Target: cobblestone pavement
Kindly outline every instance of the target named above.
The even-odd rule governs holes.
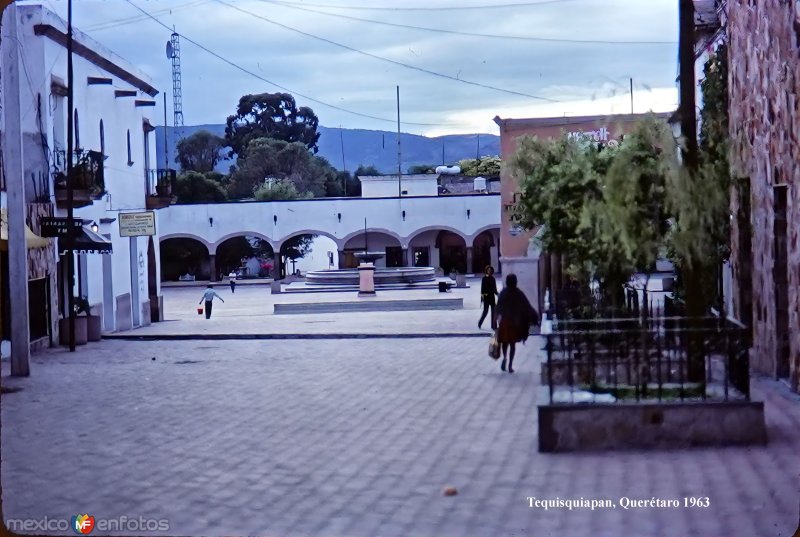
[[[278,303],[358,301],[357,292],[313,293],[288,293],[272,295],[269,286],[240,286],[233,295],[227,285],[218,284],[213,287],[226,302],[215,301],[211,320],[196,312],[203,288],[168,288],[163,290],[166,321],[132,331],[119,333],[125,336],[151,336],[181,334],[203,335],[236,334],[307,334],[312,335],[337,333],[374,334],[470,334],[479,333],[477,323],[481,312],[479,280],[470,280],[471,288],[454,289],[445,295],[435,290],[391,291],[378,291],[377,297],[362,300],[378,301],[395,299],[464,298],[464,309],[404,312],[360,312],[328,314],[273,315],[273,304]],[[484,323],[484,332],[489,333],[489,320]]]
[[[101,519],[123,516],[170,520],[169,535],[244,535],[338,537],[476,536],[641,537],[790,537],[797,527],[800,510],[800,399],[775,381],[754,380],[754,395],[765,400],[770,441],[766,447],[581,454],[539,454],[536,447],[537,340],[523,346],[513,375],[505,374],[487,357],[484,341],[473,338],[318,341],[186,341],[152,342],[106,341],[82,348],[78,354],[57,349],[34,356],[31,378],[8,378],[8,363],[3,363],[3,384],[23,390],[2,396],[2,485],[4,518],[64,518],[83,512]],[[530,509],[528,497],[586,499],[709,497],[709,508],[561,509]],[[457,487],[457,496],[443,496],[444,486]]]

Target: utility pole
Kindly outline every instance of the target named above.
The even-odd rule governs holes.
[[[695,101],[695,66],[694,7],[693,0],[679,0],[679,29],[680,109],[681,129],[683,138],[682,161],[692,181],[697,181],[698,157],[698,149]],[[705,314],[701,296],[702,290],[700,268],[686,266],[681,269],[681,276],[684,282],[686,301],[686,312],[689,319],[688,325],[691,330],[697,328],[697,320]],[[688,339],[687,373],[690,381],[704,382],[705,377],[705,365],[702,350],[703,338],[693,331]]]
[[[342,156],[343,170],[345,172],[347,172],[344,147],[343,136],[342,126],[340,124],[340,139]],[[347,176],[343,173],[343,191],[345,198],[347,194],[346,187]]]
[[[68,12],[67,37],[67,84],[68,88],[67,101],[67,156],[66,160],[67,206],[67,215],[66,250],[68,289],[69,339],[69,352],[75,352],[75,334],[74,287],[75,271],[73,250],[74,242],[74,193],[72,156],[73,158],[74,100],[73,46],[72,11],[72,0],[68,0],[67,6]]]
[[[396,88],[397,114],[397,131],[398,167],[398,197],[402,197],[401,177],[402,173],[401,160],[401,140],[400,105],[400,99],[399,84]]]
[[[164,142],[165,172],[169,169],[168,144],[168,137],[167,114],[167,96],[166,92],[163,92],[164,110]]]
[[[633,84],[633,80],[631,76],[630,81],[630,92],[631,110],[631,114],[634,114],[634,105]]]
[[[11,356],[10,363],[12,376],[29,376],[30,339],[29,315],[27,247],[25,235],[25,206],[23,152],[20,98],[20,71],[18,17],[16,2],[7,7],[4,14],[3,35],[2,39],[3,51],[2,63],[3,67],[3,108],[5,112],[5,130],[3,144],[3,171],[7,182],[9,278],[9,298],[11,317],[10,322]]]

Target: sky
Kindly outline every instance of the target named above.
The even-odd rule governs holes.
[[[677,0],[312,0],[74,0],[73,25],[150,75],[159,90],[167,91],[171,118],[172,79],[171,64],[164,50],[172,32],[138,10],[137,6],[180,34],[184,124],[224,123],[244,94],[290,90],[299,106],[311,106],[324,126],[396,131],[397,110],[396,87],[400,87],[401,131],[432,136],[463,133],[499,133],[493,118],[566,116],[631,112],[630,82],[633,78],[633,110],[638,112],[675,110],[678,100],[675,80],[677,71],[678,4]],[[44,4],[66,18],[66,0],[43,0]]]

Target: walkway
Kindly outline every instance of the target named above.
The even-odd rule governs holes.
[[[754,380],[754,396],[765,400],[770,442],[767,447],[581,454],[541,454],[536,451],[536,400],[540,340],[533,339],[521,349],[514,375],[504,374],[486,355],[486,340],[470,337],[426,339],[226,341],[102,341],[73,354],[57,349],[34,356],[30,379],[8,378],[8,363],[3,363],[3,385],[23,388],[2,396],[2,485],[4,518],[66,518],[81,512],[103,519],[122,516],[169,520],[169,535],[255,535],[303,537],[503,537],[507,536],[676,537],[790,537],[800,516],[800,459],[800,398],[772,380]],[[151,328],[214,332],[237,326],[240,332],[285,329],[277,318],[258,315],[259,304],[268,307],[272,295],[234,295],[209,322],[193,313],[196,291],[169,293],[166,310],[178,320]],[[530,509],[528,497],[543,499],[673,499],[709,497],[709,508]],[[397,312],[384,317],[368,314],[377,330],[414,331],[427,323]],[[315,331],[326,318],[338,328],[367,329],[368,319],[341,319],[309,315],[291,319],[298,327]],[[473,295],[463,313],[463,331],[472,331],[477,304]],[[450,312],[432,312],[447,329],[456,329],[459,322]],[[446,486],[457,487],[457,496],[442,495]]]

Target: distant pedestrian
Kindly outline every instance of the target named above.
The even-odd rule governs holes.
[[[485,269],[485,275],[482,279],[481,284],[481,299],[483,306],[483,311],[480,317],[478,324],[479,329],[482,328],[482,324],[491,308],[491,327],[493,330],[497,328],[495,312],[496,303],[495,298],[498,293],[496,283],[494,276],[494,268],[488,265]]]
[[[206,319],[210,319],[212,311],[213,299],[216,297],[224,303],[225,301],[213,290],[213,286],[209,284],[206,289],[199,303],[205,302],[205,315]]]
[[[525,295],[517,286],[517,278],[515,274],[508,274],[505,287],[498,297],[497,309],[498,321],[497,339],[501,346],[503,357],[501,369],[506,371],[506,360],[508,356],[508,372],[513,373],[513,361],[515,354],[515,346],[517,342],[526,341],[530,330],[530,326],[539,323],[539,316]]]
[[[235,292],[236,282],[237,275],[235,271],[233,271],[228,275],[229,281],[229,282],[232,294]]]

